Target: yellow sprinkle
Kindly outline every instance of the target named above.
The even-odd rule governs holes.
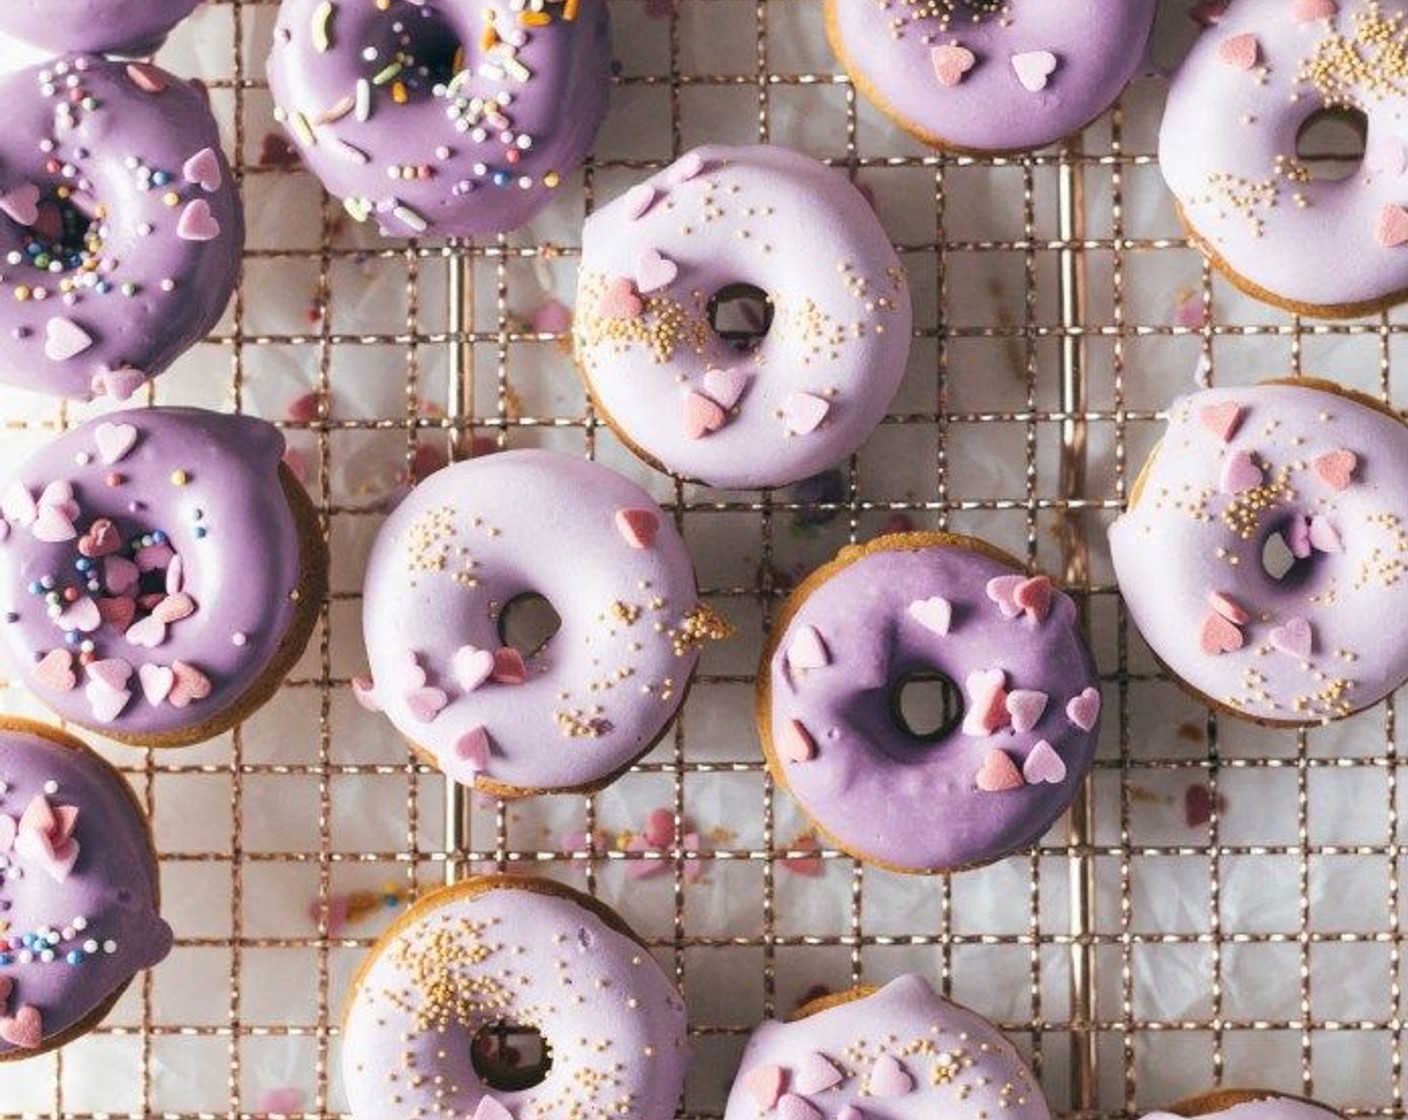
[[[170,480],[172,484],[179,487],[184,486],[189,482],[189,476],[186,471],[177,469],[171,473]]]
[[[335,11],[335,6],[331,0],[323,0],[314,11],[312,26],[312,36],[315,49],[320,53],[327,53],[331,48],[331,21]]]

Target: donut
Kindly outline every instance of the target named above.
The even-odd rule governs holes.
[[[558,186],[583,162],[607,109],[611,61],[609,21],[606,0],[542,0],[526,6],[523,0],[386,0],[377,4],[344,0],[282,0],[267,70],[277,119],[283,123],[308,166],[356,221],[374,220],[387,236],[472,236],[510,231],[528,222],[555,198]]]
[[[78,399],[107,394],[124,400],[215,326],[234,288],[244,236],[242,211],[220,144],[218,131],[202,90],[149,65],[79,57],[62,59],[0,79],[0,103],[6,104],[7,126],[0,140],[0,383]]]
[[[1253,297],[1302,314],[1342,319],[1376,312],[1408,297],[1408,144],[1401,136],[1401,120],[1408,107],[1408,4],[1400,0],[1340,0],[1336,3],[1290,3],[1279,0],[1233,0],[1215,24],[1203,33],[1173,78],[1159,139],[1159,162],[1188,235],[1230,281]],[[1302,127],[1323,112],[1347,114],[1367,127],[1367,151],[1361,166],[1341,182],[1318,177],[1296,154]]]
[[[0,716],[0,914],[0,1062],[25,1059],[67,1044],[103,1019],[136,974],[163,961],[172,947],[172,931],[158,915],[159,897],[157,863],[147,822],[129,786],[110,765],[72,736],[27,720]]]
[[[469,879],[424,895],[377,941],[354,979],[343,1026],[342,1070],[351,1114],[357,1120],[417,1120],[432,1113],[475,1120],[535,1120],[553,1117],[612,1117],[621,1120],[670,1120],[676,1113],[688,1060],[685,1004],[671,981],[629,927],[602,903],[559,884],[525,877],[499,875]],[[544,1080],[522,1089],[501,1089],[479,1070],[473,1056],[479,1032],[505,1025],[539,1032],[551,1065]]]
[[[790,790],[821,833],[854,857],[905,873],[946,872],[986,864],[1034,843],[1069,805],[1092,761],[1097,742],[1101,696],[1094,660],[1082,636],[1075,604],[1043,575],[1028,575],[1018,561],[976,539],[937,533],[904,533],[849,547],[802,582],[785,602],[764,652],[758,675],[757,718],[768,767],[779,785]],[[901,716],[900,697],[907,683],[937,675],[963,691],[962,712],[931,732],[911,728]]]
[[[53,53],[88,52],[140,57],[154,53],[170,31],[196,8],[201,0],[9,0],[0,11],[0,31]]]
[[[315,512],[302,488],[282,464],[282,435],[265,421],[187,408],[145,408],[112,413],[60,435],[30,458],[0,493],[0,635],[14,672],[55,715],[120,741],[143,746],[176,746],[208,739],[243,719],[272,695],[304,648],[325,595],[327,559]]]
[[[866,198],[843,175],[798,152],[771,146],[708,146],[695,150],[591,216],[585,224],[574,334],[579,367],[596,408],[625,443],[658,468],[717,487],[744,488],[785,485],[814,475],[854,453],[880,422],[902,379],[911,338],[912,307],[905,270]],[[755,350],[743,353],[716,329],[709,310],[716,299],[749,284],[767,296],[772,322]]]
[[[1207,390],[1175,401],[1166,432],[1133,486],[1127,511],[1110,526],[1111,558],[1126,606],[1153,654],[1199,698],[1218,709],[1276,727],[1326,723],[1375,704],[1408,679],[1408,638],[1382,624],[1408,606],[1408,431],[1397,414],[1367,397],[1309,378],[1250,387]]]
[[[757,1120],[765,1116],[786,1120],[916,1120],[939,1116],[970,1120],[999,1116],[1014,1120],[1050,1120],[1048,1106],[1035,1078],[1013,1047],[990,1022],[970,1010],[940,997],[923,977],[907,973],[878,988],[858,988],[805,1005],[792,1021],[766,1021],[756,1028],[747,1045],[726,1105],[725,1120]]]
[[[1339,1113],[1315,1101],[1265,1090],[1248,1090],[1227,1088],[1215,1090],[1170,1106],[1166,1111],[1147,1114],[1142,1120],[1167,1120],[1205,1118],[1220,1120],[1342,1120]]]
[[[385,522],[369,554],[364,589],[363,630],[373,677],[353,682],[363,705],[382,710],[415,750],[453,779],[500,796],[599,788],[630,766],[661,737],[681,704],[703,644],[731,631],[698,597],[692,565],[678,531],[642,488],[597,463],[542,450],[517,450],[453,464],[423,480]],[[537,650],[519,651],[504,635],[505,611],[534,595],[548,600],[562,626]]]
[[[1047,0],[825,0],[825,21],[830,45],[855,86],[891,121],[931,147],[969,153],[1018,153],[1041,148],[1080,132],[1114,103],[1143,63],[1157,8],[1157,0],[1084,0],[1054,4]]]

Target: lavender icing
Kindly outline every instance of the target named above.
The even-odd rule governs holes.
[[[74,51],[115,54],[135,57],[153,53],[168,32],[196,8],[201,0],[7,0],[0,12],[0,31],[55,53]]]
[[[614,775],[646,751],[666,729],[682,700],[704,642],[727,629],[698,598],[690,559],[675,526],[637,485],[599,464],[541,450],[518,450],[451,465],[422,482],[386,521],[370,553],[364,588],[364,636],[374,682],[357,683],[363,703],[383,710],[399,730],[455,780],[506,793],[591,787]],[[545,597],[561,617],[561,628],[541,649],[525,657],[504,644],[498,623],[505,604],[531,593]]]
[[[1203,34],[1172,80],[1159,143],[1160,168],[1192,233],[1239,284],[1260,298],[1293,306],[1303,313],[1339,317],[1361,314],[1408,294],[1408,145],[1401,122],[1408,105],[1408,5],[1399,0],[1340,0],[1336,3],[1293,4],[1279,0],[1235,0]],[[1304,123],[1320,109],[1360,110],[1367,118],[1366,158],[1356,172],[1339,182],[1317,177],[1297,158],[1297,136]]]
[[[28,460],[0,494],[0,637],[17,674],[60,717],[122,739],[172,746],[240,702],[276,660],[289,655],[285,645],[303,589],[305,561],[299,527],[282,486],[280,465],[285,443],[279,432],[263,420],[185,408],[147,408],[114,413],[63,433]]]
[[[1015,1120],[1049,1120],[1050,1112],[1036,1079],[1011,1044],[982,1016],[940,997],[923,977],[907,973],[884,986],[788,1022],[766,1021],[751,1036],[726,1106],[725,1120],[756,1120],[765,1115],[785,1120],[915,1120],[939,1116],[962,1120],[999,1116]]]
[[[745,488],[784,485],[816,474],[855,452],[880,422],[904,375],[913,317],[906,273],[868,201],[845,177],[808,156],[782,148],[705,146],[692,152],[592,215],[586,223],[574,330],[577,358],[594,400],[623,438],[645,457],[682,476],[720,487]],[[752,353],[738,352],[712,328],[707,308],[716,293],[743,282],[767,292],[774,308],[771,329]]]
[[[1157,8],[1157,0],[1005,0],[825,0],[828,37],[844,67],[865,94],[888,116],[923,141],[936,146],[979,152],[1015,152],[1043,147],[1076,133],[1107,109],[1137,72],[1143,60]]]
[[[107,393],[123,400],[164,369],[215,325],[233,290],[244,238],[242,210],[220,144],[218,130],[201,89],[148,65],[70,56],[0,80],[7,125],[0,155],[0,382],[82,400]]]
[[[1110,551],[1125,603],[1144,638],[1158,657],[1196,692],[1237,713],[1273,723],[1312,724],[1346,716],[1383,698],[1408,678],[1408,639],[1383,621],[1408,611],[1408,526],[1403,496],[1408,486],[1408,430],[1398,418],[1315,382],[1208,390],[1174,401],[1165,438],[1149,464],[1126,513],[1109,530]],[[1278,538],[1295,564],[1278,580],[1262,561],[1271,538]]]
[[[847,850],[897,870],[925,872],[952,870],[992,861],[1035,842],[1068,806],[1092,761],[1097,741],[1100,698],[1095,664],[1080,631],[1075,603],[1042,576],[1030,577],[979,542],[930,534],[903,534],[844,551],[794,592],[765,652],[759,678],[759,717],[769,766],[817,825]],[[913,673],[937,671],[964,691],[964,716],[929,741],[908,733],[894,714],[895,685]]]
[[[478,878],[425,895],[377,944],[356,980],[343,1027],[342,1069],[351,1113],[360,1120],[416,1120],[432,1111],[479,1120],[549,1120],[566,1117],[616,1117],[620,1120],[667,1120],[675,1115],[688,1059],[685,1004],[661,968],[613,914],[568,888],[519,877]],[[471,1060],[471,1042],[480,1028],[503,1023],[537,1028],[551,1049],[552,1067],[545,1081],[518,1092],[495,1089],[481,1080]]]
[[[482,0],[464,5],[437,0],[390,0],[385,4],[336,0],[283,0],[267,70],[277,112],[312,171],[359,222],[373,218],[388,236],[470,236],[508,231],[526,223],[553,199],[557,188],[582,162],[606,113],[610,76],[609,21],[606,0],[551,0],[527,10],[521,0]]]
[[[136,973],[159,963],[170,951],[173,934],[157,913],[157,867],[146,823],[130,790],[114,770],[77,741],[36,723],[0,719],[0,957],[0,1060],[23,1058],[63,1043],[121,992]]]
[[[1247,1101],[1218,1111],[1190,1113],[1155,1112],[1145,1115],[1142,1120],[1177,1120],[1181,1117],[1215,1117],[1219,1120],[1341,1120],[1340,1115],[1327,1107],[1305,1100],[1289,1097],[1268,1094],[1262,1099]]]

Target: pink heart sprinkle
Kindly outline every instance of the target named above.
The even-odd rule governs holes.
[[[421,665],[417,654],[413,651],[402,651],[396,666],[396,679],[408,692],[423,686],[427,679],[425,671]]]
[[[104,517],[94,522],[78,543],[78,548],[81,555],[88,558],[100,558],[118,552],[122,547],[122,536],[112,521]]]
[[[1006,700],[1006,709],[1011,718],[1011,725],[1014,732],[1024,733],[1034,728],[1040,720],[1048,704],[1049,698],[1047,693],[1036,690],[1015,689],[1008,693]]]
[[[953,609],[951,602],[940,596],[934,596],[927,599],[912,602],[907,609],[908,614],[923,627],[940,636],[947,635],[951,629]]]
[[[84,692],[95,721],[105,724],[112,723],[121,713],[131,698],[132,693],[126,689],[115,691],[97,682],[90,682],[85,688]]]
[[[107,395],[118,401],[126,401],[147,382],[147,373],[132,367],[123,367],[115,370],[106,370],[94,376],[92,380],[92,389],[95,395],[101,396]]]
[[[1338,6],[1335,0],[1295,0],[1292,14],[1295,21],[1301,24],[1335,17],[1338,13]]]
[[[828,400],[810,393],[794,392],[789,395],[783,405],[784,427],[788,434],[799,436],[812,433],[819,427],[830,411],[831,406]]]
[[[1269,637],[1272,646],[1278,651],[1303,661],[1310,659],[1313,648],[1313,630],[1308,620],[1297,617],[1289,619],[1282,625],[1271,630]]]
[[[1240,428],[1245,411],[1234,402],[1225,402],[1201,409],[1198,416],[1199,422],[1223,443],[1230,442]]]
[[[73,656],[67,649],[58,648],[47,653],[36,665],[34,672],[35,679],[49,689],[63,692],[71,690],[76,686],[77,678],[72,670]]]
[[[1021,85],[1029,92],[1036,93],[1045,89],[1058,64],[1057,56],[1049,50],[1038,50],[1016,54],[1011,59],[1011,65]]]
[[[104,584],[110,594],[120,596],[132,589],[140,580],[140,571],[135,563],[125,557],[110,556],[105,559],[103,568]]]
[[[659,291],[674,282],[678,275],[678,266],[654,249],[646,249],[637,257],[635,271],[637,289],[642,295]]]
[[[14,1017],[0,1019],[0,1038],[19,1049],[28,1050],[36,1050],[42,1045],[43,1037],[42,1016],[36,1008],[30,1005],[22,1005]]]
[[[502,647],[494,652],[494,669],[491,678],[497,683],[518,686],[525,684],[528,678],[527,666],[521,653],[513,647]]]
[[[787,646],[787,664],[794,670],[810,670],[824,668],[830,664],[829,652],[821,635],[812,625],[802,625]]]
[[[941,85],[951,88],[958,86],[976,63],[976,58],[973,52],[967,48],[957,44],[945,44],[932,48],[931,59],[935,74]]]
[[[422,723],[432,723],[449,701],[443,690],[431,687],[422,687],[412,691],[406,695],[405,699],[413,718]]]
[[[134,667],[127,661],[119,658],[108,658],[89,662],[85,668],[88,678],[112,691],[120,691],[125,689]]]
[[[168,625],[185,619],[194,614],[197,608],[193,599],[183,593],[165,596],[156,606],[152,615]]]
[[[1297,559],[1304,559],[1310,556],[1312,549],[1310,538],[1310,522],[1304,515],[1294,515],[1284,533],[1283,538],[1293,557]]]
[[[741,1079],[743,1087],[751,1095],[761,1111],[770,1111],[775,1107],[783,1092],[787,1077],[786,1071],[776,1065],[768,1065],[754,1068],[743,1075]]]
[[[821,1112],[808,1102],[805,1098],[789,1093],[780,1098],[777,1105],[777,1112],[778,1120],[824,1120]]]
[[[1031,785],[1049,784],[1056,785],[1064,781],[1067,775],[1067,766],[1047,740],[1041,740],[1036,744],[1028,755],[1023,765],[1023,775],[1027,783]]]
[[[185,662],[177,660],[171,666],[175,681],[167,700],[175,707],[183,708],[195,701],[202,700],[209,696],[212,688],[209,678],[197,668]]]
[[[704,393],[726,411],[732,409],[742,396],[750,380],[750,375],[741,369],[713,369],[706,372],[703,379]]]
[[[184,586],[184,563],[180,555],[175,555],[168,566],[164,582],[164,590],[168,596],[180,594]]]
[[[1326,517],[1318,515],[1310,521],[1308,536],[1309,542],[1314,549],[1326,554],[1338,554],[1344,551],[1343,541],[1339,532],[1331,522]]]
[[[220,236],[221,228],[207,201],[203,199],[195,199],[187,204],[178,220],[176,234],[182,240],[196,242],[207,242],[215,240]]]
[[[1396,248],[1408,243],[1408,208],[1395,204],[1386,204],[1381,210],[1375,230],[1375,239],[1378,245],[1384,248]]]
[[[124,635],[127,642],[137,647],[152,649],[162,644],[166,638],[166,625],[152,614],[135,623],[127,629]]]
[[[622,508],[616,512],[614,521],[617,531],[632,549],[646,550],[652,547],[660,526],[659,516],[654,510],[638,507]]]
[[[495,1097],[485,1095],[480,1101],[474,1114],[473,1120],[514,1120],[512,1113],[500,1102]]]
[[[1000,792],[1021,788],[1025,783],[1021,773],[1008,755],[1003,750],[992,750],[987,753],[975,780],[976,788],[983,792]]]
[[[721,428],[727,420],[726,412],[714,401],[698,392],[690,391],[686,396],[683,403],[683,428],[685,436],[692,440],[697,440]]]
[[[1341,491],[1349,487],[1359,462],[1357,455],[1349,450],[1338,449],[1316,458],[1313,465],[1318,476],[1334,490]]]
[[[452,657],[452,672],[460,688],[466,692],[474,691],[490,678],[494,669],[494,656],[491,651],[480,649],[469,644],[459,648]]]
[[[1006,708],[1005,672],[999,668],[972,672],[967,676],[966,685],[969,696],[969,704],[964,719],[962,729],[965,735],[980,737],[988,736],[1009,724],[1010,718]]]
[[[669,171],[669,180],[676,185],[688,182],[699,176],[705,170],[705,162],[702,156],[697,152],[689,152],[680,158]]]
[[[101,626],[103,620],[96,603],[92,598],[85,596],[68,605],[54,619],[57,626],[66,632],[77,631],[90,634]]]
[[[1250,614],[1233,598],[1223,593],[1214,591],[1209,593],[1208,600],[1209,604],[1217,614],[1237,626],[1245,625],[1250,619]]]
[[[871,1095],[879,1097],[896,1097],[908,1094],[914,1087],[913,1078],[899,1061],[891,1054],[884,1054],[876,1062],[871,1072],[868,1085]]]
[[[27,183],[16,187],[0,196],[0,211],[19,225],[25,227],[32,227],[38,219],[40,194],[39,188],[35,184]]]
[[[1039,623],[1045,620],[1050,611],[1054,589],[1049,578],[1043,575],[1021,581],[1014,588],[1012,594],[1014,604],[1025,612],[1029,620]]]
[[[652,207],[656,199],[656,190],[650,183],[642,183],[629,189],[623,197],[625,210],[630,220],[637,220],[644,216]]]
[[[1090,732],[1096,727],[1102,706],[1102,698],[1098,688],[1087,687],[1082,693],[1068,701],[1066,712],[1068,720],[1083,731]]]
[[[795,1088],[799,1093],[808,1095],[821,1092],[841,1082],[843,1078],[841,1071],[824,1055],[816,1051],[811,1051],[802,1058],[794,1075]]]
[[[1015,602],[1015,589],[1026,581],[1024,576],[1012,575],[992,578],[986,585],[986,596],[997,605],[1002,617],[1009,619],[1015,618],[1022,613],[1022,608]]]
[[[183,166],[183,177],[185,181],[199,186],[208,193],[212,193],[219,189],[223,181],[223,173],[219,158],[213,148],[205,147],[189,158]]]
[[[159,706],[169,696],[175,681],[175,675],[169,667],[151,663],[140,665],[138,675],[144,697],[152,707]]]
[[[1237,451],[1227,457],[1223,463],[1220,480],[1220,491],[1225,494],[1237,494],[1256,488],[1263,483],[1263,472],[1249,453],[1245,451]]]
[[[1204,620],[1200,633],[1200,648],[1204,653],[1214,656],[1238,650],[1244,645],[1244,637],[1240,629],[1217,613],[1211,613]]]
[[[120,461],[128,454],[136,442],[138,434],[137,429],[132,424],[104,422],[97,426],[94,433],[96,446],[103,463],[111,465]]]
[[[637,293],[630,278],[620,277],[609,282],[597,307],[597,314],[602,318],[626,321],[638,319],[644,311],[644,302]]]
[[[817,756],[817,749],[815,740],[800,721],[790,720],[782,726],[778,747],[783,759],[789,762],[800,764],[809,762]]]
[[[463,768],[476,773],[482,773],[487,770],[490,757],[490,745],[487,731],[481,726],[476,726],[458,737],[451,749],[453,758]]]
[[[144,63],[129,63],[126,68],[126,73],[129,79],[142,91],[151,94],[158,94],[164,92],[167,88],[167,82],[166,75],[155,66]]]
[[[1222,62],[1239,70],[1248,71],[1255,67],[1260,56],[1260,46],[1257,36],[1251,32],[1227,37],[1218,45],[1218,56]]]
[[[61,510],[52,506],[41,506],[30,530],[37,540],[47,543],[58,543],[74,539],[78,536],[70,518]]]

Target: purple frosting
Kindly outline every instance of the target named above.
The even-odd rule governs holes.
[[[1213,1118],[1217,1120],[1342,1120],[1339,1114],[1323,1105],[1291,1097],[1266,1095],[1263,1099],[1248,1101],[1214,1112],[1188,1113],[1153,1112],[1145,1115],[1142,1120],[1182,1120],[1190,1116]]]
[[[1167,433],[1127,511],[1109,530],[1111,553],[1125,603],[1154,654],[1198,693],[1245,716],[1280,723],[1318,723],[1350,714],[1382,699],[1408,678],[1408,636],[1384,620],[1408,617],[1408,498],[1408,429],[1396,418],[1366,403],[1307,383],[1210,390],[1180,399],[1171,408]],[[1282,564],[1269,571],[1263,557],[1278,537]]]
[[[5,646],[23,682],[60,717],[120,738],[178,737],[236,703],[269,668],[295,615],[302,563],[300,531],[281,486],[280,463],[285,444],[279,432],[263,420],[185,408],[148,408],[115,413],[62,434],[26,462],[0,498],[0,605],[7,612],[0,624]]]
[[[1022,151],[1042,147],[1080,131],[1115,101],[1143,61],[1157,6],[1156,0],[1030,0],[826,0],[828,37],[847,71],[882,111],[929,144],[973,151]]]
[[[38,47],[58,53],[75,51],[137,56],[154,52],[170,30],[196,8],[201,0],[6,0],[0,11],[0,32],[12,35]]]
[[[1014,1120],[1050,1120],[1049,1108],[1034,1075],[995,1026],[977,1014],[938,995],[923,977],[907,973],[876,990],[785,1022],[766,1021],[753,1031],[726,1106],[725,1120],[755,1120],[763,1114],[793,1120],[983,1120],[996,1116]]]
[[[789,600],[786,626],[771,645],[758,686],[769,702],[766,731],[769,764],[818,826],[848,850],[902,871],[943,871],[989,862],[1036,841],[1069,804],[1093,758],[1098,732],[1099,696],[1095,663],[1081,635],[1074,603],[1041,576],[1033,577],[957,538],[912,534],[879,539],[819,570]],[[910,734],[895,717],[893,689],[912,675],[935,670],[964,690],[964,717],[930,741]]]
[[[412,743],[431,754],[450,777],[504,791],[557,790],[592,786],[627,766],[660,737],[682,700],[703,642],[724,632],[718,619],[698,601],[691,561],[674,525],[637,484],[593,462],[539,450],[519,450],[452,465],[422,482],[386,521],[369,556],[364,592],[364,634],[375,685],[358,685],[364,704],[379,707]],[[561,629],[526,659],[505,646],[498,624],[504,606],[522,595],[545,597],[561,618]]]
[[[741,488],[782,485],[815,475],[855,452],[880,422],[903,377],[911,336],[912,311],[907,277],[884,230],[864,195],[843,175],[808,156],[783,148],[709,146],[697,149],[596,213],[586,221],[575,324],[576,353],[594,399],[630,444],[671,472],[715,486]],[[771,328],[753,352],[741,353],[714,331],[708,314],[711,297],[742,283],[767,292],[774,310]]]
[[[1235,0],[1214,26],[1204,32],[1173,79],[1160,135],[1160,168],[1189,226],[1245,289],[1308,314],[1358,315],[1408,293],[1408,147],[1401,124],[1408,109],[1408,32],[1403,1],[1348,0],[1302,15],[1302,6],[1279,0]],[[1367,121],[1366,156],[1362,166],[1340,182],[1317,177],[1297,159],[1297,134],[1312,115],[1326,108],[1361,110]]]
[[[244,237],[242,212],[220,144],[218,129],[201,90],[148,65],[78,57],[63,59],[6,77],[0,84],[0,101],[6,105],[6,126],[0,156],[0,382],[83,400],[102,393],[126,399],[149,377],[160,373],[216,323],[234,287]]]
[[[386,235],[468,236],[509,231],[527,222],[552,200],[558,187],[583,161],[606,111],[610,77],[609,20],[605,0],[566,0],[529,13],[512,0],[451,3],[440,0],[391,0],[385,5],[343,0],[283,0],[267,70],[279,120],[285,124],[311,170],[359,222],[373,217]]]
[[[355,984],[343,1027],[342,1068],[351,1114],[359,1120],[418,1120],[430,1114],[492,1120],[613,1117],[622,1120],[668,1120],[675,1115],[688,1062],[685,1003],[657,962],[618,922],[568,888],[522,878],[473,879],[426,895],[378,942]],[[477,1073],[471,1058],[476,1032],[495,1023],[537,1028],[551,1051],[551,1070],[540,1084],[517,1092],[491,1088]]]
[[[55,1046],[123,989],[137,972],[159,963],[170,951],[173,934],[157,914],[157,868],[147,826],[129,789],[113,769],[77,742],[34,723],[0,720],[0,916],[0,1060]]]

